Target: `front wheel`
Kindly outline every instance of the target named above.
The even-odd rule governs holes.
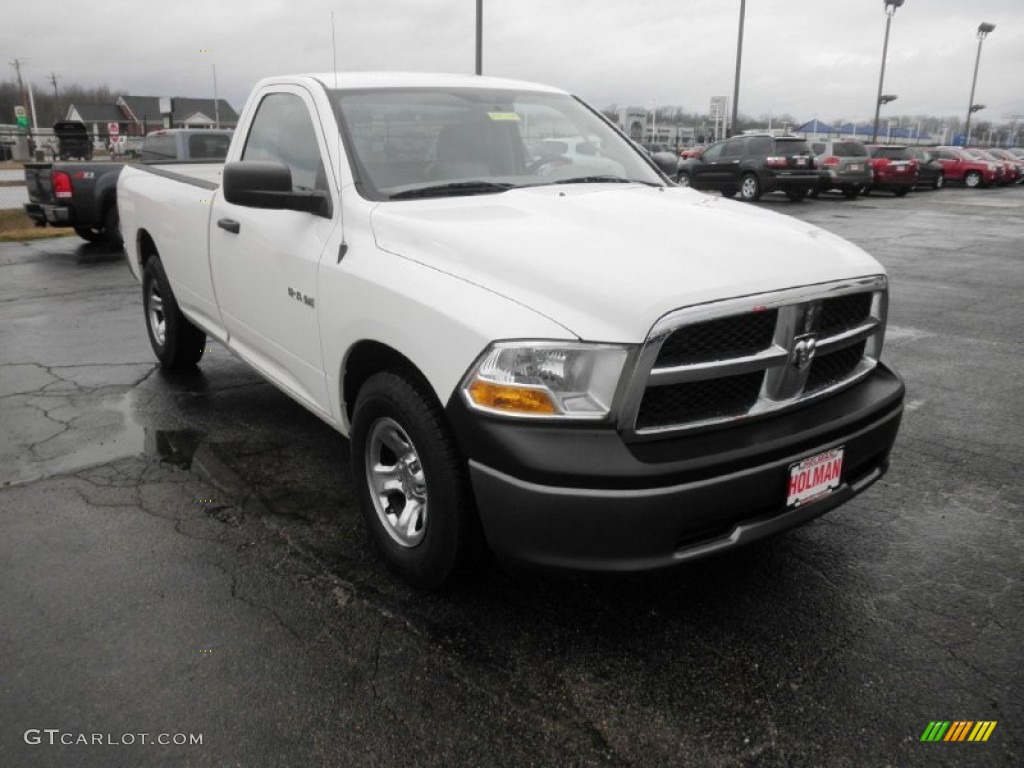
[[[977,188],[981,186],[982,182],[982,178],[981,174],[975,171],[971,171],[964,175],[964,182],[967,187],[972,188]]]
[[[354,408],[351,437],[353,480],[369,536],[392,568],[414,587],[436,589],[453,580],[472,559],[478,548],[474,527],[475,513],[466,468],[439,404],[423,387],[407,377],[393,372],[381,372],[370,377],[360,389]]]
[[[752,173],[747,173],[742,178],[740,188],[740,198],[746,202],[755,202],[760,199],[761,194],[760,185],[756,175]]]
[[[143,302],[149,340],[162,368],[170,370],[193,368],[203,355],[206,339],[205,333],[190,322],[180,311],[159,257],[153,256],[146,262],[143,272]]]
[[[945,182],[944,174],[940,174],[936,178],[933,184],[933,189],[939,190],[944,186]]]
[[[684,172],[677,173],[676,182],[680,187],[690,187],[690,177],[688,173]]]

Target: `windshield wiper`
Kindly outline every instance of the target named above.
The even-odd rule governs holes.
[[[598,183],[637,183],[652,186],[659,187],[664,185],[658,183],[612,175],[588,175],[553,181],[554,184]]]
[[[480,180],[474,181],[454,182],[410,189],[390,195],[390,200],[451,196],[460,196],[495,193],[500,193],[516,186],[510,183],[491,182]]]

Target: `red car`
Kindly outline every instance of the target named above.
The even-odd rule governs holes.
[[[944,174],[947,181],[958,181],[971,188],[985,187],[997,182],[1000,166],[992,162],[982,160],[972,156],[959,147],[943,146],[932,151],[934,155],[944,167]]]
[[[969,148],[967,152],[974,155],[980,159],[998,164],[1002,166],[1002,176],[998,183],[1005,185],[1015,183],[1019,178],[1017,163],[1000,156],[993,149]]]
[[[987,152],[1004,161],[1014,165],[1016,173],[1016,183],[1024,183],[1024,156],[1019,156],[1014,154],[1009,150],[998,148],[988,148]]]
[[[904,196],[918,183],[919,165],[917,160],[911,156],[907,147],[898,145],[867,145],[870,156],[868,161],[874,173],[874,180],[865,192],[879,189],[892,191],[896,196]]]

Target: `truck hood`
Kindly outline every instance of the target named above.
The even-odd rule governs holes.
[[[884,269],[861,249],[815,226],[750,205],[685,189],[616,184],[590,184],[530,187],[492,195],[381,203],[374,209],[371,222],[378,247],[475,284],[539,312],[586,341],[641,343],[656,320],[671,310],[712,301],[818,283],[884,273]]]

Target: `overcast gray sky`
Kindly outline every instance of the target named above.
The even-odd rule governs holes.
[[[13,14],[8,0],[0,33],[0,54],[5,62],[24,57],[36,88],[49,88],[46,78],[54,71],[67,83],[106,84],[116,91],[140,95],[211,96],[213,92],[211,63],[216,62],[219,93],[240,109],[252,84],[262,76],[331,69],[330,11],[335,11],[339,70],[474,71],[475,0],[251,0],[228,2],[209,0],[101,0],[95,3],[37,0]],[[706,112],[711,96],[732,94],[740,0],[484,0],[484,73],[552,84],[574,92],[596,106],[674,104]],[[882,0],[748,0],[739,111],[751,115],[791,113],[799,119],[869,119],[873,112],[885,22]],[[999,120],[1006,115],[1024,115],[1024,0],[908,0],[893,18],[885,92],[899,95],[892,114],[960,115],[966,112],[980,21],[998,25],[985,42],[975,102],[988,105],[980,119]],[[2,79],[14,79],[9,66]]]

